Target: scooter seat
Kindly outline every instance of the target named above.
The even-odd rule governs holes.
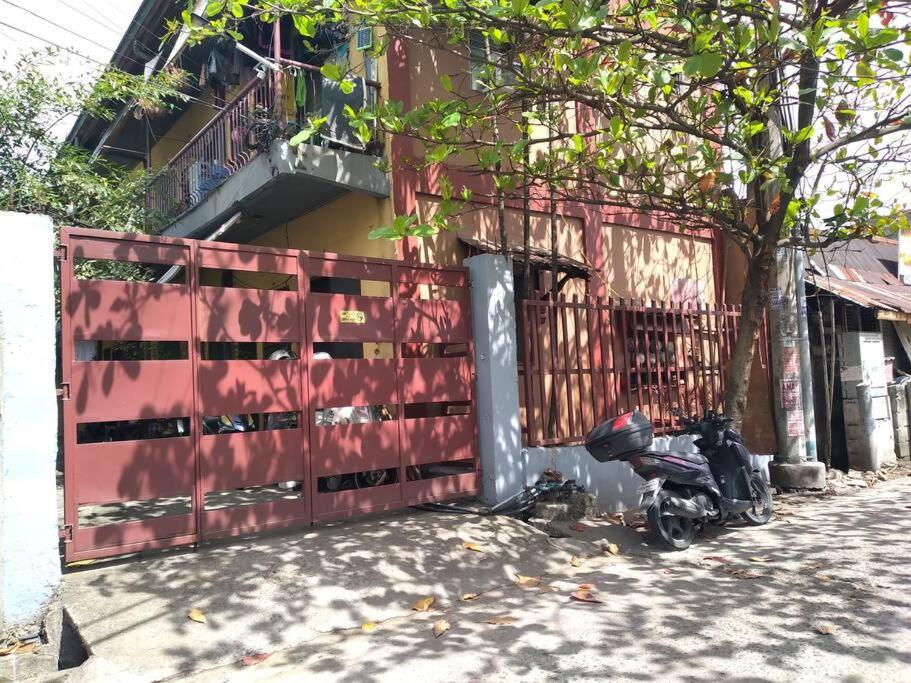
[[[657,451],[655,455],[671,456],[675,458],[689,462],[696,465],[703,465],[708,463],[708,459],[701,454],[681,451]]]

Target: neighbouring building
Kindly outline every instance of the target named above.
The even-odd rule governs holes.
[[[907,403],[903,381],[911,372],[911,287],[899,279],[899,240],[892,237],[879,237],[871,240],[853,240],[817,251],[809,256],[806,269],[808,313],[813,359],[813,381],[818,443],[821,456],[830,453],[831,465],[843,469],[854,468],[871,469],[859,465],[870,445],[862,441],[860,430],[861,411],[858,406],[857,383],[869,386],[871,416],[874,430],[868,440],[877,454],[873,461],[887,462],[896,456],[908,458]]]
[[[159,38],[167,21],[179,18],[180,5],[169,0],[145,0],[111,61],[119,68],[136,74],[176,66],[192,75],[191,101],[176,111],[153,115],[128,106],[111,124],[82,115],[70,132],[69,141],[127,166],[163,169],[146,202],[150,214],[165,217],[164,236],[458,266],[471,256],[497,251],[497,208],[482,198],[492,194],[489,178],[465,173],[459,181],[475,190],[476,204],[462,219],[463,231],[396,243],[368,239],[368,233],[402,214],[432,215],[441,200],[441,188],[432,171],[409,169],[400,162],[418,153],[417,146],[404,136],[383,137],[362,145],[348,127],[343,107],[385,100],[409,103],[440,92],[439,73],[465,73],[460,87],[471,88],[468,45],[464,57],[432,54],[428,48],[394,38],[384,56],[374,59],[368,50],[379,37],[369,29],[341,26],[321,30],[310,53],[288,20],[276,27],[251,21],[242,28],[244,46],[278,66],[275,71],[227,43],[210,41],[190,46],[180,34],[161,46]],[[719,404],[726,364],[736,331],[745,268],[737,248],[712,231],[695,234],[649,215],[562,201],[558,208],[559,274],[550,273],[550,207],[536,201],[532,218],[531,282],[520,282],[525,268],[515,266],[517,368],[523,445],[545,459],[578,443],[600,418],[637,406],[649,413],[659,432],[673,433],[679,425],[673,409],[696,410]],[[770,454],[775,448],[765,351],[761,349],[754,369],[744,433],[753,451]],[[368,280],[328,278],[311,291],[350,295],[383,294]],[[319,137],[293,148],[287,141],[314,111],[329,118]],[[517,263],[522,259],[522,211],[511,202],[505,212],[511,251]],[[319,74],[325,60],[337,60],[355,75],[355,89],[348,93]],[[348,357],[381,358],[390,351],[382,344],[362,343],[346,350],[314,349]],[[561,466],[583,479],[578,449]],[[559,301],[549,301],[546,293],[554,276],[562,283]],[[209,284],[230,286],[235,275],[223,274]],[[575,126],[576,112],[568,112],[564,125]],[[281,287],[280,278],[258,286]]]

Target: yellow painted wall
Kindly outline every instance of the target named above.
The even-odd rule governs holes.
[[[499,243],[499,231],[496,207],[485,205],[471,205],[460,212],[456,219],[463,227],[459,234],[468,237],[487,241],[495,245]],[[419,260],[452,265],[460,265],[468,251],[459,241],[456,233],[447,233],[417,242],[415,257]],[[583,222],[578,218],[558,216],[558,249],[559,253],[584,263]],[[550,219],[548,214],[533,212],[531,224],[531,245],[538,248],[550,250]],[[506,225],[508,242],[518,249],[523,245],[523,218],[521,210],[509,208],[506,212]],[[425,221],[434,216],[439,206],[439,199],[428,195],[419,195],[417,199],[417,212],[420,220]]]
[[[395,244],[384,240],[370,240],[366,237],[370,231],[381,226],[390,224],[392,220],[392,203],[390,199],[379,199],[356,193],[348,193],[286,224],[281,225],[257,239],[252,243],[264,246],[334,252],[343,254],[383,258],[396,258]]]
[[[605,224],[603,228],[603,244],[607,255],[604,273],[605,283],[611,296],[627,298],[643,298],[661,301],[670,300],[675,278],[686,278],[697,281],[701,302],[715,303],[715,287],[711,240],[697,238],[691,235],[637,229]]]

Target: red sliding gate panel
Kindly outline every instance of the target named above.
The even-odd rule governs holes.
[[[476,493],[478,481],[470,309],[465,269],[285,250],[64,228],[61,235],[62,359],[64,418],[66,561],[190,543],[209,538],[317,522]],[[154,282],[125,281],[138,275],[154,278]],[[116,279],[85,277],[102,272]]]

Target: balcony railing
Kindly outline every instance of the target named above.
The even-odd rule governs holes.
[[[273,78],[255,78],[244,86],[168,163],[155,178],[147,193],[146,206],[149,213],[168,219],[174,219],[197,204],[211,191],[266,150],[274,140],[292,131],[283,130],[283,122],[312,113],[326,107],[331,130],[337,132],[347,124],[338,102],[327,106],[324,90],[331,86],[324,84],[317,68],[296,63],[291,66],[307,73],[306,104],[299,112],[279,112],[276,107],[275,84]],[[366,102],[375,102],[378,83],[367,80],[359,91]],[[337,138],[327,138],[326,143],[339,143]],[[292,86],[292,79],[284,79],[288,86]]]

